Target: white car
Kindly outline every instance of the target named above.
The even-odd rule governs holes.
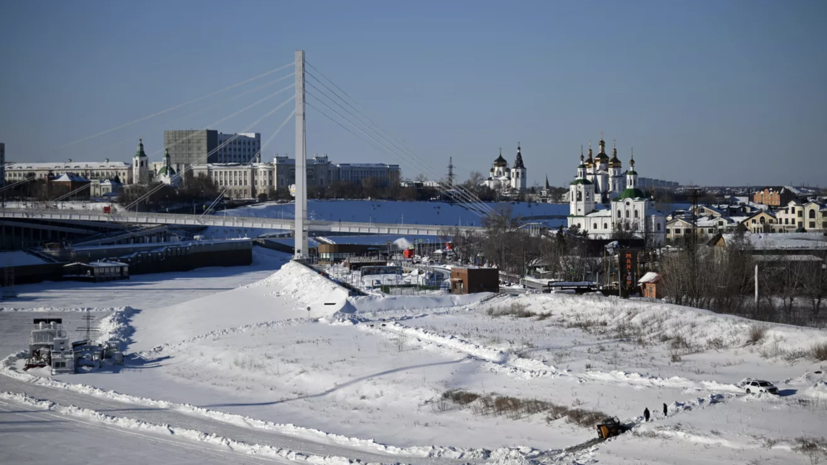
[[[758,393],[763,393],[778,394],[778,389],[773,384],[768,381],[748,378],[742,382],[742,386],[744,387],[747,394]]]

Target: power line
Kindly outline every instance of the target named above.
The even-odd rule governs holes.
[[[96,134],[91,135],[64,145],[58,148],[62,149],[111,132],[166,113],[191,104],[212,96],[217,95],[231,89],[261,78],[295,65],[295,62],[290,64],[271,70],[259,75],[210,93],[189,101],[182,103],[161,111],[132,121]]]

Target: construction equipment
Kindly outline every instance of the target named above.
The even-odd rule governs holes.
[[[629,430],[629,428],[622,424],[617,417],[608,417],[596,426],[598,434],[598,438],[605,439],[619,435]]]

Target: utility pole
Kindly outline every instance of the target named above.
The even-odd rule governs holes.
[[[296,82],[295,87],[296,95],[295,99],[296,109],[295,113],[296,135],[295,143],[296,147],[295,199],[294,244],[294,259],[301,259],[308,256],[308,238],[305,223],[307,212],[306,179],[306,141],[305,118],[305,91],[304,87],[305,69],[305,56],[303,50],[297,50],[295,56],[295,72]]]

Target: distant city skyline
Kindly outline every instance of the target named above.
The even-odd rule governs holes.
[[[574,178],[581,145],[596,147],[603,130],[608,148],[616,138],[619,158],[627,170],[632,147],[640,176],[703,185],[827,185],[827,163],[821,153],[827,120],[827,56],[826,3],[821,1],[627,2],[419,2],[415,4],[369,1],[354,3],[323,1],[310,3],[239,1],[229,11],[225,2],[188,0],[172,2],[6,2],[0,5],[0,142],[5,143],[7,161],[130,160],[141,137],[152,162],[162,160],[165,130],[212,129],[227,133],[258,131],[265,142],[291,110],[291,104],[249,129],[248,125],[291,95],[292,90],[223,123],[209,125],[293,81],[289,80],[187,118],[183,117],[234,95],[233,91],[65,148],[70,143],[201,96],[293,61],[294,50],[305,49],[308,61],[358,101],[382,128],[408,143],[436,174],[446,176],[451,156],[459,182],[476,170],[486,175],[500,150],[511,165],[520,143],[529,186],[542,185],[547,174],[551,185],[564,186]],[[374,148],[308,107],[307,126],[308,155],[327,153],[338,160],[400,164],[405,178],[414,178],[419,172],[408,163]],[[262,152],[262,161],[271,161],[274,153],[294,155],[292,122]],[[287,70],[237,89],[243,91],[292,71]]]

